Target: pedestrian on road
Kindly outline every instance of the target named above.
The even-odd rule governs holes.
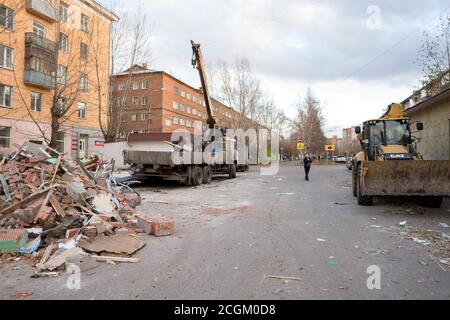
[[[309,174],[311,167],[312,161],[310,156],[308,155],[306,155],[303,160],[304,167],[305,173],[305,180],[308,181],[309,181]]]

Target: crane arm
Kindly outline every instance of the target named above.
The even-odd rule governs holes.
[[[195,42],[191,40],[192,48],[193,51],[192,62],[193,67],[198,69],[200,77],[202,89],[206,107],[207,115],[207,123],[210,129],[215,129],[216,121],[211,107],[211,103],[208,91],[206,75],[204,70],[202,53],[201,51],[200,44],[196,44]]]

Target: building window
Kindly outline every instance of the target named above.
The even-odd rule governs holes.
[[[0,67],[9,69],[13,69],[14,51],[14,49],[0,45]]]
[[[133,82],[133,88],[132,86],[133,90],[138,90],[139,89],[139,85],[138,82]]]
[[[174,86],[174,95],[177,96],[179,95],[179,91],[178,87]]]
[[[57,133],[56,144],[56,150],[62,153],[64,153],[65,145],[65,137],[64,132],[59,132]]]
[[[78,118],[81,119],[86,119],[86,103],[82,102],[79,102],[78,105]]]
[[[125,107],[126,105],[126,101],[125,97],[122,97],[118,99],[118,106],[121,107]]]
[[[173,121],[174,124],[178,124],[178,117],[174,116]]]
[[[45,37],[45,30],[44,26],[36,22],[34,22],[33,25],[33,33],[43,38]]]
[[[85,74],[81,74],[80,77],[79,85],[79,89],[83,91],[87,91],[88,89],[88,76]]]
[[[63,2],[61,2],[59,8],[59,17],[60,21],[68,21],[68,12],[69,8],[68,5]]]
[[[146,113],[141,113],[141,121],[142,121],[148,120],[148,116],[147,118],[148,114]]]
[[[132,104],[134,105],[138,105],[139,103],[139,97],[133,97],[132,100]]]
[[[191,111],[191,107],[187,106],[187,113],[189,113],[190,115]]]
[[[89,32],[89,17],[83,14],[81,14],[81,30],[85,32]]]
[[[131,117],[131,121],[137,121],[137,114],[132,114]]]
[[[118,87],[119,92],[120,91],[124,91],[126,87],[126,84],[124,83],[120,83]]]
[[[193,107],[192,112],[193,115],[197,115],[197,110],[198,109],[194,108]]]
[[[11,128],[9,127],[0,126],[0,147],[6,148],[10,148],[11,144]]]
[[[127,120],[127,115],[125,112],[122,116],[122,122],[126,122]]]
[[[149,81],[146,80],[142,81],[142,89],[148,89],[148,82]]]
[[[202,114],[199,110],[198,115],[201,119],[202,115]]]
[[[42,97],[41,93],[35,92],[31,92],[31,99],[30,110],[33,111],[37,112],[41,112],[42,102]]]
[[[14,10],[11,9],[3,5],[0,5],[0,27],[13,31],[14,27],[14,14],[15,16]]]
[[[178,109],[179,108],[179,104],[175,101],[173,101],[173,109]]]
[[[60,65],[58,65],[57,74],[57,82],[60,84],[66,84],[67,80],[67,67]]]
[[[184,125],[185,124],[185,120],[182,118],[180,118],[179,123],[180,121],[180,125]]]
[[[187,94],[186,98],[190,100],[191,98],[191,94],[187,93]]]
[[[180,111],[184,112],[185,110],[185,106],[182,104],[180,104]]]
[[[10,86],[0,84],[0,107],[11,108],[12,106],[12,87]]]
[[[182,90],[181,89],[181,94],[179,94],[183,97],[187,96],[186,95],[184,91]]]
[[[68,51],[69,45],[68,36],[65,34],[64,33],[60,33],[59,42],[59,48],[63,53],[67,53]]]
[[[88,57],[88,48],[87,44],[81,43],[80,46],[80,59],[84,61],[87,61]]]
[[[148,97],[147,96],[143,96],[142,99],[142,105],[147,105],[148,103]]]
[[[191,120],[187,119],[186,121],[186,125],[187,127],[191,127]]]
[[[165,125],[168,126],[172,125],[171,124],[171,121],[168,119],[165,120]]]

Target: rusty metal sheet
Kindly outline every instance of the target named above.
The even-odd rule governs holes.
[[[416,161],[400,161],[364,161],[362,164],[362,173],[364,177],[362,180],[362,195],[381,196],[450,196],[450,161],[437,161],[432,160]]]

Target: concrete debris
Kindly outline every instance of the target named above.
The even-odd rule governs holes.
[[[73,264],[85,269],[92,266],[95,260],[83,251],[131,255],[144,246],[143,242],[136,238],[136,234],[144,231],[138,225],[137,215],[143,215],[134,210],[141,202],[140,195],[129,186],[122,183],[113,176],[114,162],[108,163],[95,156],[89,156],[85,159],[77,162],[67,159],[64,155],[45,145],[28,142],[20,147],[18,151],[0,161],[0,255],[17,254],[30,255],[29,261],[37,266],[35,277],[48,276],[43,271],[53,271],[63,266]],[[158,236],[173,234],[173,221],[165,218],[153,218],[148,233]]]

